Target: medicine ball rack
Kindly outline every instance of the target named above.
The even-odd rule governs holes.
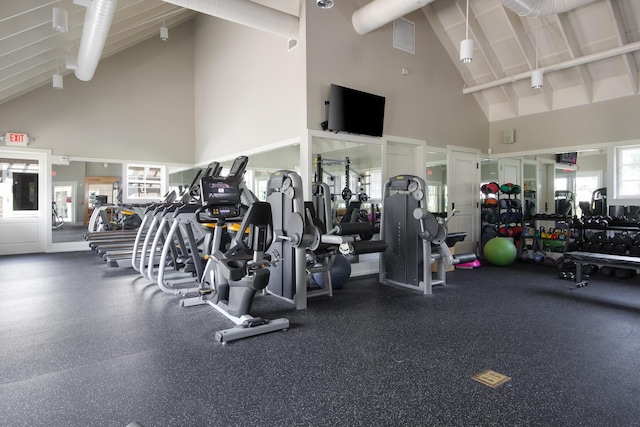
[[[504,237],[513,238],[517,246],[521,243],[523,218],[522,207],[522,200],[518,197],[521,192],[521,186],[514,184],[507,184],[499,185],[494,182],[481,185],[481,192],[482,196],[481,205],[481,242],[480,255],[483,256],[483,249],[485,244],[493,237]]]

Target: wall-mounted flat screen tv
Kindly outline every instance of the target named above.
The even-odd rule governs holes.
[[[574,164],[574,166],[577,162],[577,152],[569,152],[567,153],[561,153],[556,155],[556,161],[559,163]]]
[[[329,110],[327,129],[334,132],[345,132],[380,137],[383,133],[383,129],[385,105],[385,97],[364,92],[332,84],[330,89]]]

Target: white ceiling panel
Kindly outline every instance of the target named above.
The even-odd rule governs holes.
[[[459,64],[458,46],[466,31],[466,0],[435,0],[422,9],[443,45],[465,81],[465,96],[474,96],[490,121],[543,111],[570,107],[617,97],[638,95],[640,58],[640,0],[595,0],[581,7],[556,15],[533,17],[520,17],[497,0],[470,0],[470,36],[474,41],[474,60],[469,64]],[[60,6],[68,10],[70,31],[66,34],[54,32],[51,27],[52,9],[59,4],[58,0],[0,0],[0,104],[44,84],[49,84],[58,59],[60,72],[64,71],[64,53],[77,51],[84,21],[84,7],[73,4],[73,0],[61,0]],[[156,35],[163,20],[168,28],[192,18],[196,13],[159,0],[120,0],[103,53],[106,57]],[[552,67],[558,71],[545,72],[545,86],[542,91],[531,89],[528,75],[535,69],[536,37],[540,67]],[[631,53],[591,61],[584,65],[577,65],[570,61],[618,48],[636,42]],[[297,15],[302,0],[254,0],[266,6]]]
[[[638,95],[638,68],[640,64],[640,44],[633,53],[597,60],[583,57],[608,51],[640,40],[640,0],[595,0],[581,7],[555,15],[535,17],[520,17],[497,0],[470,0],[470,27],[476,29],[472,37],[476,46],[473,63],[457,67],[468,82],[464,93],[482,95],[480,104],[490,121],[556,109],[572,107],[617,97]],[[453,28],[454,19],[459,21],[465,0],[436,0],[423,9],[428,17],[433,12],[435,19]],[[536,42],[539,68],[552,67],[553,71],[545,72],[543,90],[535,90],[530,87],[530,74],[536,67]],[[447,44],[457,46],[461,39],[459,31],[447,30]],[[451,61],[458,62],[458,52],[449,50]],[[578,65],[575,61],[586,61],[586,65]]]

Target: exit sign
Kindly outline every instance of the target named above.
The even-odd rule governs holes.
[[[18,146],[25,147],[28,145],[29,139],[28,135],[25,133],[18,133],[6,132],[4,139],[6,145],[11,146]]]

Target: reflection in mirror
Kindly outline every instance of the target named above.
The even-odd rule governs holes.
[[[381,206],[382,188],[382,168],[381,145],[314,137],[313,141],[312,150],[314,161],[314,182],[320,180],[329,187],[332,204],[331,208],[332,222],[339,222],[348,212],[351,218],[358,217],[362,220],[375,222],[379,215]]]
[[[280,170],[291,170],[300,173],[300,148],[298,144],[288,146],[248,156],[249,160],[245,174],[245,181],[247,186],[256,196],[260,201],[265,201],[267,196],[267,181],[271,173]],[[205,170],[208,165],[203,165],[202,168],[193,168],[170,171],[169,176],[169,190],[175,190],[177,194],[181,194],[189,186],[199,170]],[[221,176],[228,174],[233,163],[233,159],[220,162],[222,168]]]
[[[248,187],[260,201],[266,201],[267,195],[267,182],[271,174],[279,170],[289,170],[300,174],[300,145],[296,144],[248,156],[249,161],[245,178]],[[227,168],[231,165],[230,161]]]
[[[554,190],[555,188],[554,197],[555,213],[560,215],[572,217],[576,212],[575,203],[575,179],[576,173],[575,168],[570,168],[566,166],[561,166],[556,169],[555,173]]]
[[[445,213],[447,209],[447,154],[436,152],[426,152],[426,185],[427,211],[434,213]]]
[[[67,165],[52,164],[52,219],[54,216],[52,235],[52,243],[84,241],[83,233],[87,230],[86,226],[92,211],[98,201],[109,203],[117,202],[120,193],[122,177],[122,165],[118,163],[72,161]]]
[[[498,164],[497,160],[493,159],[483,159],[481,162],[481,183],[483,184],[491,182],[498,182]]]
[[[575,187],[575,195],[578,217],[597,215],[608,215],[607,196],[607,183],[606,178],[607,158],[605,149],[593,150],[578,153]]]

